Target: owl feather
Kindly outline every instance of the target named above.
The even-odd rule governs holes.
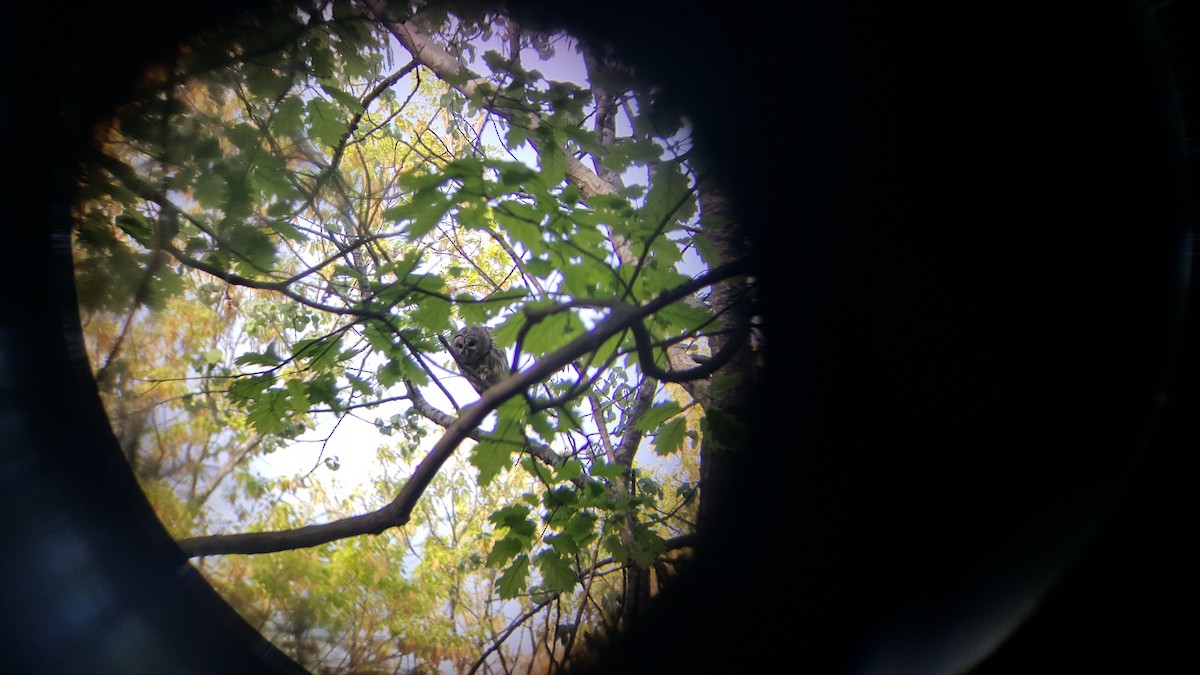
[[[489,330],[483,326],[464,326],[453,337],[450,343],[451,350],[460,371],[477,392],[481,393],[491,386],[505,379],[509,373],[505,352],[496,345]]]

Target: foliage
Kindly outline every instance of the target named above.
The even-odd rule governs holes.
[[[616,628],[638,572],[683,560],[675,538],[693,531],[698,457],[705,412],[685,387],[658,381],[680,370],[679,355],[698,355],[684,381],[705,382],[719,360],[708,345],[747,331],[696,292],[738,276],[709,271],[729,260],[699,216],[704,194],[678,121],[663,130],[644,87],[564,36],[527,33],[503,17],[361,2],[313,0],[269,22],[251,22],[183,46],[170,62],[148,74],[141,95],[121,110],[82,175],[75,241],[80,306],[99,386],[126,454],[168,528],[181,539],[217,532],[286,531],[379,510],[406,488],[432,444],[475,397],[444,349],[444,340],[463,324],[488,324],[520,375],[550,362],[555,368],[500,401],[481,400],[494,414],[421,490],[405,527],[252,557],[203,557],[198,566],[251,622],[309,667],[357,672],[427,668],[510,670],[522,662],[554,667],[584,635]],[[570,59],[578,48],[587,67],[579,82],[549,80],[525,60]],[[363,422],[376,449],[338,445],[338,430]],[[350,465],[373,467],[358,481],[338,481],[336,471]],[[438,49],[417,50],[414,41],[429,39]]]

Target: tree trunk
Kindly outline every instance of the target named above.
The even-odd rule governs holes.
[[[700,534],[706,532],[728,498],[730,467],[736,462],[739,435],[723,421],[749,420],[747,406],[757,379],[757,351],[761,346],[753,332],[750,338],[727,365],[694,390],[703,389],[692,394],[705,410],[708,424],[700,449],[700,494],[697,529]],[[710,339],[711,353],[715,353],[742,331],[749,330],[754,318],[752,279],[743,277],[715,284],[709,300],[713,314],[721,317],[721,332]],[[705,223],[704,234],[708,236],[724,260],[742,260],[749,255],[749,246],[742,234],[733,206],[721,192],[711,186],[702,186],[699,201],[701,215]],[[721,386],[711,386],[716,379],[721,379]]]

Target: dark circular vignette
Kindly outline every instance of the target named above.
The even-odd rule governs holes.
[[[792,671],[867,673],[1035,672],[1130,667],[1154,671],[1188,653],[1184,630],[1170,611],[1195,599],[1183,540],[1191,511],[1182,456],[1196,446],[1198,325],[1187,295],[1196,181],[1186,140],[1197,129],[1196,54],[1187,37],[1195,22],[1182,4],[1114,3],[1082,12],[983,7],[916,9],[885,2],[699,9],[694,3],[613,1],[593,6],[510,1],[522,19],[612,43],[692,119],[699,143],[741,207],[758,251],[768,308],[768,377],[728,519],[707,540],[694,574],[609,653],[610,672]],[[298,668],[241,620],[196,573],[158,523],[116,449],[87,368],[75,312],[68,236],[74,160],[147,62],[160,57],[181,37],[263,3],[222,1],[171,5],[124,0],[76,7],[21,6],[0,22],[0,121],[8,151],[3,171],[9,283],[0,300],[0,486],[5,538],[0,544],[0,670],[7,672],[287,672]]]

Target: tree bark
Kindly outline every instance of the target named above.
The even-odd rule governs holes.
[[[726,419],[739,420],[750,419],[745,408],[751,398],[757,377],[756,352],[761,347],[752,336],[734,354],[719,376],[726,378],[720,387],[711,387],[712,378],[707,382],[693,381],[689,386],[699,394],[698,400],[709,416],[718,415]],[[698,531],[706,532],[728,498],[730,482],[730,470],[740,449],[730,439],[716,438],[711,426],[701,443],[700,480],[700,501],[698,507]],[[712,312],[721,317],[723,331],[710,338],[711,352],[717,354],[751,329],[754,319],[752,279],[742,278],[715,284],[709,299]],[[727,197],[716,186],[702,186],[699,202],[702,219],[712,224],[703,230],[725,261],[747,259],[750,254],[749,246],[739,225],[739,219]]]

